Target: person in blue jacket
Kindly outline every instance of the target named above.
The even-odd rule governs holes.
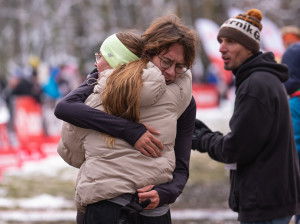
[[[150,127],[114,116],[89,107],[83,103],[88,96],[93,92],[93,86],[88,85],[86,82],[62,99],[57,105],[54,112],[57,117],[67,122],[80,127],[93,129],[110,135],[114,137],[123,139],[145,155],[155,157],[160,156],[161,144],[153,134],[158,134]],[[154,20],[147,30],[143,33],[142,38],[145,44],[157,46],[155,50],[144,52],[151,58],[153,63],[161,70],[165,78],[167,85],[174,82],[175,78],[179,75],[175,72],[185,64],[186,68],[191,68],[195,58],[196,44],[198,40],[196,32],[184,25],[178,17],[174,15],[168,15]],[[190,104],[177,121],[177,132],[174,151],[175,151],[176,165],[171,182],[166,183],[155,186],[147,186],[138,190],[138,195],[140,202],[150,198],[151,202],[145,209],[153,209],[165,204],[173,203],[182,192],[189,176],[189,165],[192,135],[194,127],[196,112],[196,103],[192,97]],[[144,223],[171,223],[170,210],[165,214],[158,217],[145,217]],[[183,49],[183,55],[178,55],[168,50],[175,45],[180,45]],[[87,77],[87,82],[93,78],[97,78],[99,72],[95,71]],[[183,56],[184,61],[178,61]],[[112,202],[109,206],[115,206]]]
[[[293,126],[294,134],[299,161],[300,159],[300,42],[298,42],[288,47],[282,58],[282,63],[287,65],[289,69],[290,76],[288,80],[284,83],[285,86],[290,99],[289,100],[290,107]],[[295,216],[295,224],[299,224],[300,218],[300,214],[299,214]]]

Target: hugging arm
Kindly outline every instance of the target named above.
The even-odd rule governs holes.
[[[84,128],[91,129],[108,134],[117,138],[121,138],[133,146],[134,146],[136,142],[147,130],[143,124],[131,122],[131,121],[118,117],[90,107],[84,104],[84,102],[87,98],[93,91],[94,85],[90,85],[86,84],[92,80],[96,81],[98,77],[98,72],[94,70],[88,77],[83,84],[76,89],[70,92],[69,94],[59,101],[55,108],[54,114],[58,118],[79,127]]]
[[[155,138],[146,128],[144,125],[132,122],[106,113],[92,108],[83,103],[92,92],[94,87],[87,85],[85,81],[81,86],[71,92],[58,103],[55,109],[55,115],[60,119],[79,127],[92,129],[109,134],[113,136],[124,140],[134,146],[139,142],[143,141],[142,145],[151,142],[156,142],[152,139]],[[166,204],[173,203],[181,193],[189,177],[189,165],[192,137],[196,113],[196,104],[194,98],[192,98],[191,103],[177,121],[177,134],[175,144],[176,167],[173,173],[173,180],[169,183],[158,185],[153,188],[158,192],[160,204]],[[97,80],[98,75],[94,73],[90,75]]]

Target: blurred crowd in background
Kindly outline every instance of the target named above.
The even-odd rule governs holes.
[[[193,77],[193,94],[199,107],[212,106],[218,106],[220,100],[228,98],[234,85],[232,74],[223,70],[215,33],[223,21],[230,17],[230,10],[234,8],[245,11],[254,7],[260,9],[273,24],[263,29],[265,39],[262,43],[266,50],[273,50],[279,61],[284,49],[284,40],[293,42],[294,36],[288,35],[278,44],[274,32],[285,26],[292,25],[297,29],[300,25],[300,5],[298,0],[247,0],[243,1],[225,0],[143,0],[136,1],[132,0],[53,0],[49,1],[45,0],[0,0],[0,27],[1,31],[0,42],[1,46],[0,51],[0,150],[6,147],[4,141],[9,141],[9,145],[18,145],[19,137],[15,134],[17,126],[24,124],[23,132],[46,136],[59,136],[61,125],[59,120],[54,117],[53,110],[57,101],[79,85],[93,68],[94,62],[94,52],[98,52],[102,41],[109,35],[118,31],[132,29],[141,32],[147,27],[154,18],[171,13],[176,14],[188,25],[195,28],[199,33],[201,44],[197,52],[196,62],[192,69]],[[24,104],[15,100],[21,97],[30,96],[34,101],[28,101]],[[21,108],[28,112],[26,116],[20,118],[16,117],[17,111]],[[32,109],[35,102],[39,107]],[[5,123],[5,134],[3,127]],[[36,116],[31,116],[34,112]]]
[[[57,100],[69,93],[73,89],[77,87],[80,83],[82,81],[78,71],[78,66],[75,64],[62,64],[58,66],[51,66],[43,62],[36,56],[30,56],[28,59],[28,64],[23,67],[16,67],[13,73],[5,79],[2,76],[0,90],[0,104],[2,104],[1,123],[7,123],[8,131],[13,135],[15,127],[14,116],[16,107],[15,103],[15,99],[24,96],[30,96],[36,103],[41,105],[42,109],[43,120],[46,120],[52,117],[53,110]],[[45,124],[44,126],[45,130],[45,134],[53,135],[59,132],[60,127],[56,128],[59,130],[54,131]],[[3,112],[5,106],[7,110]]]

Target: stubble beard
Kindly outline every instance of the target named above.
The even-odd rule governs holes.
[[[231,66],[227,65],[229,64],[224,64],[224,69],[228,71],[231,71],[232,70]]]

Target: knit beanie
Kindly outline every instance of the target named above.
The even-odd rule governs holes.
[[[108,63],[112,68],[115,68],[120,65],[129,63],[130,62],[139,59],[136,55],[127,48],[118,38],[116,34],[114,34],[105,39],[100,48],[100,51],[102,55]]]
[[[221,37],[229,38],[236,41],[254,53],[258,52],[260,48],[260,31],[262,30],[262,26],[261,22],[262,18],[262,14],[260,10],[256,9],[252,9],[244,14],[240,14],[233,18],[231,18],[224,22],[220,28],[217,38],[219,42]]]

